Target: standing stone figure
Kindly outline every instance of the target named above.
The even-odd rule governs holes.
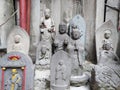
[[[56,69],[56,79],[55,84],[58,85],[62,85],[63,84],[64,85],[66,81],[66,66],[65,66],[63,61],[61,60],[60,60]]]
[[[70,84],[71,70],[71,58],[68,53],[62,50],[56,52],[55,53],[52,57],[51,60],[51,65],[50,70],[51,74],[50,79],[50,90],[70,90]]]
[[[44,40],[49,42],[50,43],[51,43],[55,33],[55,28],[53,19],[50,17],[50,10],[48,9],[46,9],[44,13],[45,17],[44,16],[41,20],[41,26],[40,24],[41,32],[40,30],[41,34],[41,40]]]
[[[54,44],[55,48],[54,47],[55,51],[62,50],[66,51],[66,49],[68,45],[69,41],[69,37],[66,33],[67,27],[65,24],[60,24],[59,27],[59,34],[55,36]]]
[[[68,46],[68,53],[71,54],[69,55],[73,57],[72,66],[72,75],[81,75],[82,65],[83,60],[84,62],[83,57],[82,55],[84,51],[83,47],[79,42],[80,38],[82,35],[78,30],[77,28],[73,30],[71,36],[72,34],[72,38],[70,44]]]

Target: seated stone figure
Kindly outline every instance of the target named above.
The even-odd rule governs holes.
[[[42,45],[40,49],[38,57],[37,56],[38,60],[37,59],[36,64],[38,64],[42,66],[49,65],[50,65],[50,58],[51,58],[49,49],[46,45]]]
[[[59,27],[59,34],[55,36],[54,46],[54,50],[55,52],[59,50],[64,50],[65,52],[69,41],[69,37],[66,33],[67,27],[65,24],[60,24]]]
[[[118,56],[114,53],[113,48],[111,47],[111,42],[108,42],[103,44],[102,49],[100,50],[99,60],[98,60],[98,64],[105,63],[110,60],[108,60],[109,57],[110,59],[115,59],[116,58],[116,60],[119,60]],[[107,61],[106,61],[107,60]],[[106,61],[106,62],[105,61]]]

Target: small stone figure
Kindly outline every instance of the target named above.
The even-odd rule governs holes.
[[[113,51],[115,54],[118,50],[117,51],[118,39],[118,33],[112,21],[110,20],[106,22],[101,25],[96,31],[96,51],[97,49],[96,53],[97,57],[97,62],[101,61],[99,60],[100,58],[100,56],[99,56],[102,50],[104,51],[107,46],[111,47],[110,48],[109,50]]]
[[[56,79],[55,84],[58,85],[62,85],[63,84],[64,85],[66,81],[66,66],[65,66],[63,61],[61,60],[60,60],[56,69]]]
[[[109,44],[112,51],[113,49],[112,40],[110,39],[111,35],[111,31],[110,30],[106,30],[104,36],[105,39],[103,41],[103,45],[110,43]]]
[[[68,53],[62,50],[55,52],[55,55],[54,53],[51,59],[51,63],[50,72],[51,73],[50,80],[50,86],[51,84],[50,90],[70,90],[70,84],[71,70],[71,58]]]
[[[53,37],[54,39],[55,29],[54,22],[52,18],[50,16],[50,10],[48,9],[46,9],[44,13],[45,15],[46,16],[41,19],[41,26],[40,24],[41,32],[40,30],[41,34],[41,40],[45,40],[46,42],[46,40],[50,42],[51,44]]]
[[[38,64],[42,66],[49,65],[50,65],[50,59],[51,57],[49,49],[46,45],[42,45],[39,52],[38,59],[39,59],[36,64]]]
[[[21,36],[19,35],[15,35],[14,39],[13,50],[16,51],[20,51],[24,49],[24,47],[22,43],[21,42]]]
[[[11,32],[8,37],[7,42],[7,53],[12,52],[16,52],[14,51],[21,52],[28,55],[30,43],[29,35],[28,34],[25,30],[18,26],[15,26],[11,31]]]
[[[60,24],[59,27],[59,33],[60,34],[56,35],[54,43],[55,49],[55,51],[62,50],[66,51],[67,46],[69,42],[69,37],[66,33],[67,26],[64,24]]]

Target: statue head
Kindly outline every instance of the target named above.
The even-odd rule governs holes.
[[[44,54],[46,53],[46,46],[44,44],[41,48],[41,53]]]
[[[20,40],[21,36],[19,35],[15,35],[14,39],[15,43],[20,43]]]
[[[50,17],[50,9],[45,9],[44,13],[45,17],[45,19],[51,18]]]
[[[17,73],[17,69],[12,69],[12,74],[16,74]]]
[[[72,38],[72,39],[76,40],[80,38],[82,36],[81,32],[77,29],[76,29],[71,32]]]
[[[67,27],[65,24],[60,24],[59,27],[59,33],[62,34],[66,33]]]
[[[112,33],[111,30],[106,30],[104,34],[104,37],[107,39],[109,39]]]

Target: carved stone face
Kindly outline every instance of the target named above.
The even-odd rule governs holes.
[[[64,24],[60,24],[59,27],[59,33],[62,34],[66,33],[67,26]]]
[[[106,39],[109,39],[111,35],[111,31],[110,30],[106,30],[104,36]]]
[[[15,43],[20,43],[20,37],[21,39],[20,35],[16,35],[14,38]]]
[[[72,38],[75,40],[79,39],[81,36],[81,35],[80,31],[72,31]]]
[[[45,17],[45,19],[48,19],[50,16],[50,10],[48,9],[46,9],[44,13]]]

